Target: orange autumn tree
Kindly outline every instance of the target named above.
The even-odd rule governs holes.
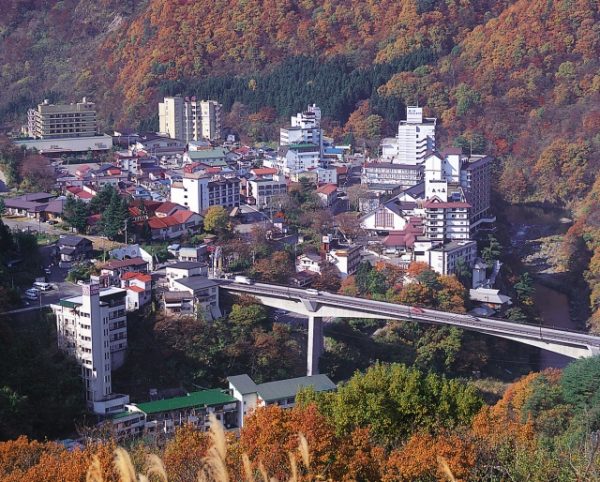
[[[0,443],[0,480],[7,482],[39,481],[50,482],[78,482],[85,480],[86,474],[95,457],[99,460],[99,468],[105,482],[118,482],[119,479],[113,465],[114,452],[116,445],[112,442],[96,443],[90,444],[83,448],[68,450],[62,445],[52,442],[39,442],[22,436],[15,440]]]
[[[470,471],[477,463],[477,450],[475,444],[468,435],[457,433],[445,433],[435,436],[428,433],[417,433],[412,436],[404,446],[391,452],[386,462],[383,476],[381,480],[385,482],[396,482],[444,479],[443,475],[440,471],[438,458],[442,457],[446,462],[457,482],[469,480]]]
[[[192,426],[186,425],[176,431],[174,437],[167,442],[164,451],[163,460],[165,464],[170,482],[183,482],[194,479],[196,475],[203,465],[203,458],[206,456],[211,444],[210,439],[207,434],[199,431]]]
[[[296,407],[291,410],[285,410],[273,405],[258,409],[246,418],[240,438],[240,451],[248,455],[253,467],[257,469],[262,465],[270,477],[274,477],[279,480],[284,480],[290,473],[290,463],[288,452],[294,453],[297,459],[302,459],[297,451],[299,443],[299,434],[303,435],[307,440],[310,453],[310,467],[304,469],[314,476],[321,474],[326,470],[327,463],[335,449],[333,428],[326,418],[320,413],[315,404],[304,407]]]

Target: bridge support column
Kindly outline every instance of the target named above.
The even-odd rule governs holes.
[[[323,318],[312,315],[310,315],[308,321],[307,367],[307,376],[315,375],[319,373],[319,359],[324,350],[323,325]]]

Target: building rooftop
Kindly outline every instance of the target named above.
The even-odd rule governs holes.
[[[58,241],[58,245],[61,246],[77,247],[79,244],[83,242],[87,242],[91,243],[91,241],[86,238],[79,236],[69,235],[68,235],[61,237]]]
[[[103,269],[115,269],[132,266],[141,266],[149,264],[143,258],[139,257],[135,257],[135,258],[119,260],[114,260],[110,261],[103,266]]]
[[[321,194],[330,195],[334,193],[337,189],[337,186],[334,184],[326,184],[322,186],[318,188],[317,188],[316,192]]]
[[[167,266],[166,269],[182,269],[189,270],[198,268],[202,268],[205,264],[198,262],[188,261],[184,261],[182,262],[178,262]],[[188,248],[186,249],[190,249],[192,248]]]
[[[83,295],[77,296],[66,298],[59,300],[58,305],[65,307],[72,308],[83,305]],[[114,287],[109,287],[111,288],[101,289],[99,295],[101,301],[102,298],[109,297],[116,295],[126,295],[126,290],[120,288]]]
[[[246,373],[241,375],[233,376],[227,378],[227,379],[231,386],[235,388],[237,391],[243,395],[257,392],[257,385]]]
[[[203,276],[191,276],[193,277],[184,278],[175,280],[175,282],[180,284],[192,290],[196,290],[218,286],[219,283],[211,279],[209,279]]]
[[[150,414],[186,409],[193,408],[200,408],[231,403],[235,403],[236,399],[220,390],[221,389],[212,389],[189,393],[185,396],[136,404],[137,409],[149,415]]]
[[[316,392],[334,390],[336,389],[336,385],[324,374],[315,375],[264,383],[257,386],[259,396],[266,402],[285,398],[294,397],[301,388],[312,387]]]

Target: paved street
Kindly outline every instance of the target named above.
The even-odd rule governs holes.
[[[3,223],[12,229],[17,230],[27,230],[59,235],[67,233],[65,231],[57,228],[44,222],[40,222],[36,220],[24,218],[17,218],[3,217],[2,219]]]

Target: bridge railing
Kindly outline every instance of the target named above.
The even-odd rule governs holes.
[[[392,308],[389,315],[405,316],[409,319],[425,321],[432,319],[447,324],[450,320],[463,325],[470,325],[484,328],[487,320],[503,324],[506,330],[516,333],[523,333],[523,330],[510,330],[511,325],[517,328],[521,326],[545,331],[552,330],[560,334],[561,332],[587,336],[591,338],[590,342],[596,341],[600,346],[600,338],[583,331],[564,328],[553,325],[542,325],[538,323],[524,322],[517,322],[505,319],[492,317],[477,317],[473,315],[449,313],[422,307],[416,307],[425,311],[421,315],[411,312],[413,306],[383,302],[361,298],[356,298],[325,292],[314,294],[307,293],[304,289],[281,285],[256,283],[251,285],[230,282],[233,288],[237,287],[246,292],[259,291],[263,294],[270,294],[276,296],[285,296],[290,299],[294,298],[314,300],[320,300],[326,303],[328,298],[335,298],[330,302],[335,302],[336,297],[348,307],[354,306],[363,309],[371,307],[373,311],[381,311],[381,306],[375,306],[371,303],[382,303]],[[401,309],[405,309],[404,313],[397,313]],[[383,312],[381,318],[385,318]]]

